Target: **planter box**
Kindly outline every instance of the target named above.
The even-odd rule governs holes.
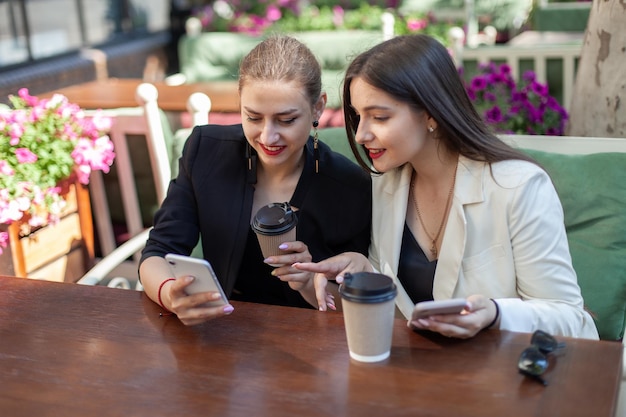
[[[8,228],[10,239],[11,266],[7,266],[5,261],[5,269],[2,273],[22,277],[43,279],[57,281],[75,282],[92,266],[94,258],[94,238],[91,209],[88,188],[76,181],[67,184],[67,191],[65,196],[67,203],[59,223],[53,226],[49,225],[34,229],[28,235],[22,236],[23,223],[19,222],[12,223]]]

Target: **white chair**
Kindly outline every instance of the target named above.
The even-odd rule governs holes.
[[[128,151],[125,135],[117,134],[122,132],[129,133],[125,118],[115,119],[113,129],[117,128],[120,132],[110,132],[114,142],[116,154],[116,162],[120,180],[120,185],[127,226],[131,238],[118,247],[105,253],[104,257],[79,280],[78,284],[89,285],[97,285],[109,277],[108,286],[128,289],[132,287],[131,282],[136,281],[135,289],[142,290],[137,275],[137,266],[140,252],[145,245],[150,228],[144,229],[130,157]],[[172,174],[172,165],[176,163],[183,146],[174,145],[171,160],[165,141],[161,113],[158,106],[158,91],[152,84],[144,83],[137,87],[136,98],[140,106],[142,117],[141,121],[136,118],[130,120],[136,130],[141,130],[146,137],[158,203],[164,200]],[[188,98],[187,107],[192,116],[193,125],[207,124],[211,103],[209,98],[204,93],[194,93]],[[98,201],[96,205],[100,211],[96,217],[103,221],[107,219],[105,202]],[[174,135],[180,143],[185,141],[191,129],[182,129]],[[107,239],[112,240],[112,229],[110,225],[101,225],[101,229],[108,235]],[[101,191],[96,193],[98,200],[106,199]]]

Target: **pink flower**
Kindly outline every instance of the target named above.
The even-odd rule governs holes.
[[[9,96],[13,109],[0,111],[0,143],[4,143],[5,147],[0,147],[0,224],[6,224],[23,219],[24,215],[28,215],[30,227],[58,222],[61,211],[66,204],[60,188],[49,186],[67,180],[71,174],[76,175],[81,183],[87,184],[91,173],[95,170],[109,171],[115,157],[112,141],[105,135],[111,126],[111,118],[105,117],[101,111],[93,117],[87,118],[84,111],[78,106],[69,102],[65,96],[58,94],[49,99],[39,99],[30,95],[27,89],[20,89],[19,96]]]
[[[274,5],[270,5],[267,9],[266,14],[266,19],[270,22],[274,22],[279,20],[282,16],[282,14],[279,8]]]
[[[20,164],[33,163],[37,161],[38,159],[37,155],[32,152],[27,148],[17,148],[15,151],[16,156]]]
[[[29,218],[28,222],[29,226],[33,227],[37,227],[41,226],[45,224],[46,218],[36,214],[34,214]]]
[[[429,25],[428,24],[427,20],[423,19],[418,19],[412,18],[407,21],[407,27],[411,32],[415,32],[423,29],[427,27]]]
[[[90,119],[86,120],[86,129],[93,131],[109,131],[112,125],[112,118],[105,116],[103,112],[99,109]]]
[[[9,142],[11,146],[15,146],[19,144],[20,139],[24,133],[24,130],[20,124],[14,123],[9,127],[10,142]]]
[[[344,23],[344,17],[345,13],[344,9],[340,6],[334,6],[332,10],[333,12],[333,24],[337,27],[341,27]]]
[[[102,136],[95,140],[80,139],[72,153],[72,157],[79,167],[77,171],[80,182],[86,184],[89,182],[89,176],[92,170],[101,170],[106,173],[109,172],[110,166],[113,162],[115,155],[113,145],[108,136]]]
[[[14,175],[14,171],[8,163],[4,160],[0,160],[0,175],[3,175],[10,176]]]
[[[23,99],[26,103],[27,105],[32,107],[37,106],[39,100],[37,97],[29,95],[29,90],[26,88],[22,88],[18,90],[18,96]]]
[[[7,232],[0,232],[0,256],[3,252],[3,249],[7,248],[9,240],[9,236]]]

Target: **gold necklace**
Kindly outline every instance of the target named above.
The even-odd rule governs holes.
[[[423,229],[427,236],[431,241],[431,246],[430,251],[433,258],[437,258],[438,253],[436,244],[439,238],[443,228],[445,222],[446,216],[450,207],[451,202],[456,179],[456,172],[458,164],[457,165],[454,172],[453,181],[448,194],[445,211],[444,211],[442,220],[435,236],[431,236],[424,223],[421,216],[414,188],[417,176],[415,171],[412,176],[410,186],[411,187],[410,191],[412,194],[413,203],[416,210],[418,219]]]

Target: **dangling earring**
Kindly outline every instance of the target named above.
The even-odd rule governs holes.
[[[248,163],[248,169],[249,171],[252,170],[252,160],[251,151],[251,147],[249,143],[247,143],[246,146],[246,156]]]
[[[318,134],[318,129],[319,123],[317,120],[313,122],[314,134],[313,143],[314,141],[314,150],[315,168],[315,172],[318,173],[319,171],[319,156],[318,141],[319,143]]]

